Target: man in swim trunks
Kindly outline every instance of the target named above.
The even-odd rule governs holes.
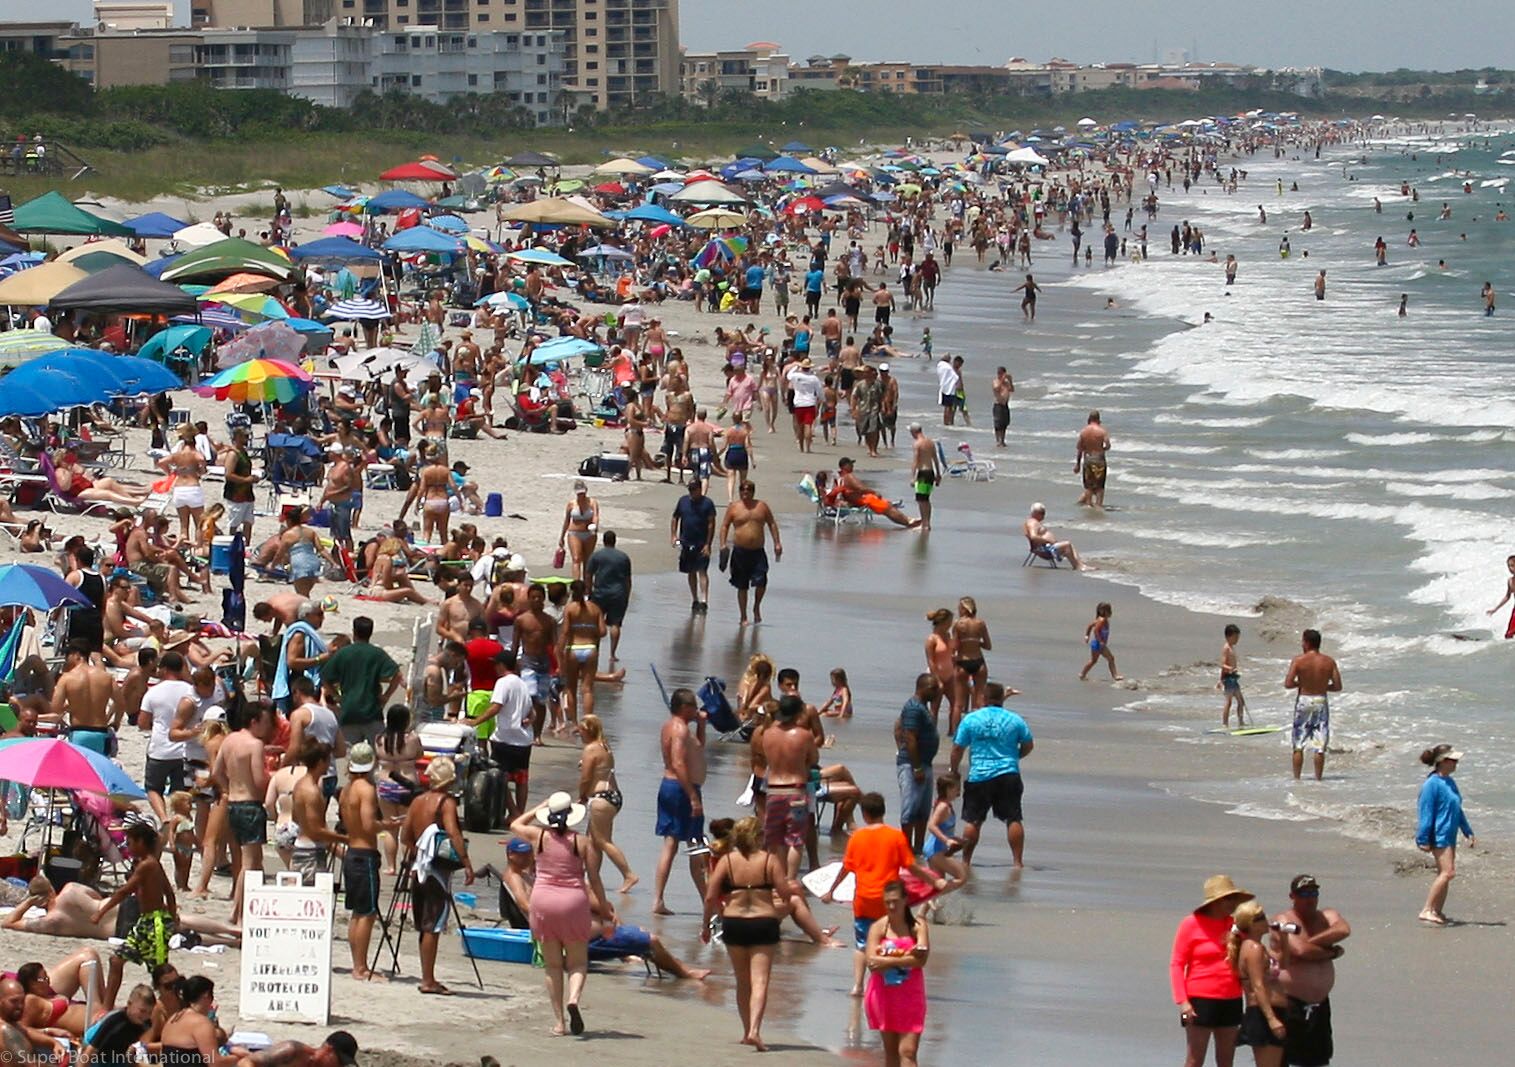
[[[265,742],[272,734],[274,727],[273,707],[266,704],[253,704],[245,711],[243,727],[226,737],[217,752],[215,763],[211,770],[211,780],[227,799],[227,818],[236,848],[232,855],[236,886],[232,922],[241,922],[242,876],[246,870],[262,870],[264,849],[267,839],[267,813],[264,806],[269,776],[264,756]]]
[[[912,439],[912,465],[915,497],[920,515],[920,528],[928,532],[931,527],[932,506],[929,500],[934,489],[940,483],[942,471],[937,452],[936,441],[924,434],[922,424],[914,423],[908,429]]]
[[[122,715],[122,709],[117,709],[113,718],[106,714],[116,685],[108,670],[90,662],[90,648],[84,641],[72,640],[67,647],[64,671],[55,683],[51,711],[61,719],[66,715],[68,739],[73,743],[107,757],[114,756],[116,748],[116,734]]]
[[[764,811],[764,848],[781,859],[791,878],[796,877],[810,829],[811,819],[808,786],[811,767],[819,764],[819,748],[814,735],[802,719],[806,704],[798,695],[787,694],[778,701],[777,717],[761,734],[762,753],[766,766],[766,784],[767,801]]]
[[[126,833],[128,849],[133,861],[133,870],[125,883],[96,909],[91,921],[97,925],[129,896],[134,898],[137,917],[125,935],[122,944],[113,949],[114,955],[124,960],[141,964],[150,969],[167,961],[168,940],[174,931],[177,920],[177,906],[172,884],[158,859],[158,832],[145,823],[137,822],[128,826]]]
[[[1045,523],[1046,511],[1045,505],[1039,502],[1033,504],[1029,516],[1023,524],[1023,532],[1027,539],[1030,551],[1039,558],[1055,561],[1066,559],[1071,562],[1075,570],[1083,569],[1079,556],[1071,542],[1066,540],[1058,541],[1053,533]]]
[[[755,497],[755,482],[747,481],[741,487],[738,500],[728,506],[720,531],[720,549],[723,556],[729,551],[730,580],[737,593],[740,626],[747,624],[748,590],[753,588],[753,621],[762,622],[761,607],[767,584],[768,558],[765,549],[765,533],[772,533],[775,561],[782,559],[782,544],[776,519],[768,505]]]
[[[1006,447],[1005,437],[1010,423],[1010,397],[1015,391],[1013,379],[1005,366],[999,366],[991,383],[992,399],[992,418],[996,447]]]
[[[1079,499],[1079,505],[1103,508],[1107,472],[1106,455],[1111,446],[1110,436],[1102,425],[1100,411],[1094,410],[1089,413],[1086,425],[1078,436],[1074,471],[1082,473],[1083,492]]]
[[[705,742],[706,720],[693,691],[679,687],[669,698],[669,716],[659,734],[664,770],[657,798],[656,835],[663,840],[655,876],[655,897],[652,912],[659,915],[673,914],[664,901],[666,886],[679,845],[683,842],[689,846],[689,866],[691,877],[701,898],[705,892],[705,850],[698,854],[694,849],[704,843],[704,817],[702,803],[702,788],[706,775]],[[696,727],[692,735],[689,729],[691,723]]]
[[[1321,633],[1312,627],[1302,633],[1302,652],[1291,661],[1284,682],[1285,688],[1296,690],[1292,743],[1292,766],[1294,778],[1298,780],[1301,776],[1305,748],[1310,747],[1314,754],[1314,771],[1316,780],[1321,780],[1330,733],[1328,693],[1342,691],[1342,680],[1336,660],[1320,652]]]
[[[850,505],[865,508],[888,519],[898,525],[908,528],[914,528],[923,524],[923,519],[911,519],[896,506],[881,496],[854,474],[854,460],[844,456],[839,462],[836,495]]]

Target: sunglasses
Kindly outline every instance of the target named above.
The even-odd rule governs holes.
[[[1311,889],[1302,889],[1294,891],[1293,895],[1302,898],[1318,898],[1320,894],[1319,888]]]

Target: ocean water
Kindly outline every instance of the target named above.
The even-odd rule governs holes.
[[[1066,271],[1067,239],[1038,250],[1043,319],[1072,314],[1058,326],[1024,331],[1008,292],[1021,275],[953,270],[932,326],[936,349],[968,352],[979,383],[1003,362],[1017,375],[1013,464],[1027,473],[1068,479],[1069,497],[1051,503],[1058,530],[1098,541],[1098,576],[1175,605],[1233,615],[1243,624],[1244,681],[1258,722],[1286,725],[1285,660],[1261,652],[1257,633],[1283,634],[1288,649],[1303,626],[1316,625],[1341,665],[1346,690],[1335,702],[1327,787],[1281,785],[1277,776],[1188,784],[1185,790],[1261,818],[1333,818],[1351,835],[1403,845],[1426,745],[1448,740],[1469,753],[1459,773],[1474,824],[1488,834],[1515,831],[1515,728],[1506,696],[1515,644],[1502,640],[1510,609],[1485,615],[1503,593],[1515,486],[1514,294],[1501,293],[1498,314],[1485,319],[1479,292],[1485,279],[1505,287],[1515,254],[1515,222],[1494,222],[1499,206],[1515,212],[1502,165],[1515,164],[1515,135],[1384,141],[1296,159],[1248,158],[1249,180],[1231,197],[1214,186],[1163,189],[1146,263]],[[1218,707],[1212,670],[1195,666],[1140,694],[1130,705],[1202,745],[1232,741],[1193,733]],[[1114,439],[1107,515],[1076,512],[1071,471],[1073,437],[1090,407],[1099,407]],[[1167,230],[1186,219],[1203,229],[1220,262],[1168,254]],[[1241,262],[1236,285],[1226,289],[1222,264],[1229,253]],[[982,426],[956,433],[982,451],[991,441]],[[1375,266],[1373,246],[1380,234],[1388,245],[1388,266]],[[1193,650],[1182,662],[1214,660],[1220,646]],[[1324,267],[1328,298],[1315,301],[1312,282]],[[926,416],[932,399],[923,387],[910,394]],[[1402,181],[1420,190],[1419,203],[1400,193]],[[1397,317],[1400,294],[1408,295],[1408,316]],[[1276,251],[1287,230],[1293,256]],[[1406,244],[1412,226],[1422,245]]]

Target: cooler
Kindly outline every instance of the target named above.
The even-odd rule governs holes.
[[[210,559],[210,569],[213,574],[224,575],[230,572],[231,554],[234,537],[230,536],[219,536],[212,539]]]

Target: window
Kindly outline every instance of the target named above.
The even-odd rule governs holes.
[[[412,87],[420,87],[422,84],[422,75],[411,75],[411,83]]]
[[[536,61],[538,65],[545,65],[546,61],[546,55],[538,53],[536,57]]]
[[[586,46],[586,52],[593,54],[597,54],[599,50],[598,45],[591,44]]]
[[[467,48],[477,48],[477,37],[473,36],[469,36],[467,39]]]
[[[468,84],[471,86],[476,86],[478,83],[478,78],[476,74],[468,74]]]
[[[584,29],[584,37],[593,37],[597,36],[597,30],[593,27]]]
[[[586,70],[598,70],[599,66],[598,62],[586,62],[585,67]]]
[[[194,47],[190,45],[171,45],[169,49],[169,62],[175,64],[194,62]]]
[[[590,78],[586,80],[586,85],[591,88],[598,87],[599,83],[599,78]]]
[[[396,35],[394,39],[394,44],[397,49],[404,50],[407,46],[407,37],[404,35]]]
[[[504,17],[504,21],[509,22],[517,22],[517,15],[514,13],[506,13]]]
[[[519,39],[516,35],[506,35],[505,40],[507,47],[513,47],[517,46]]]
[[[482,23],[487,23],[489,20],[489,15],[486,13],[481,13],[477,15],[477,22]]]
[[[597,13],[592,11],[585,11],[582,18],[586,21],[595,21],[597,18]]]
[[[537,85],[544,85],[548,82],[545,74],[537,74]]]

